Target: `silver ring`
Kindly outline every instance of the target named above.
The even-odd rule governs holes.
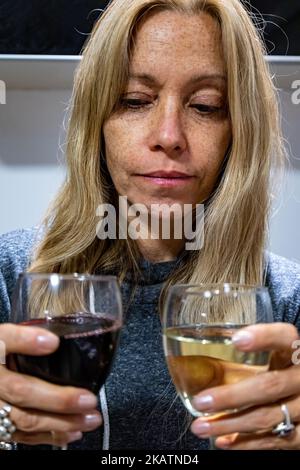
[[[278,424],[278,425],[273,428],[272,433],[279,436],[280,437],[285,437],[290,435],[295,429],[295,425],[292,423],[288,408],[285,404],[281,404],[281,410],[284,416],[284,420]]]
[[[5,404],[0,410],[0,450],[12,450],[12,446],[13,445],[8,442],[12,440],[12,434],[16,431],[16,427],[12,420],[10,419],[10,415],[12,408],[9,404]]]

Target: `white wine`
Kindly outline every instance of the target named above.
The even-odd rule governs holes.
[[[166,359],[171,376],[178,392],[186,407],[193,416],[202,416],[207,414],[200,412],[193,407],[193,398],[203,390],[220,385],[233,384],[261,372],[265,372],[268,368],[270,356],[269,351],[257,352],[244,352],[238,351],[232,342],[232,337],[237,330],[247,325],[222,324],[218,325],[190,325],[168,328],[164,331],[164,347]],[[212,418],[220,417],[220,413],[208,415]],[[227,410],[231,412],[235,410]]]

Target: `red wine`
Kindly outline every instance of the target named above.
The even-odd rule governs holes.
[[[37,377],[49,382],[61,385],[67,385],[85,388],[97,394],[108,376],[112,363],[118,340],[120,329],[120,323],[108,318],[86,313],[78,313],[47,319],[36,319],[21,324],[26,325],[45,328],[60,337],[59,348],[54,352],[45,356],[35,356],[20,354],[12,354],[8,361],[8,366],[21,373]]]

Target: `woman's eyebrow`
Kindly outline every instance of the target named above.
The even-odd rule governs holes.
[[[210,73],[212,74],[206,73],[208,74],[194,75],[188,79],[186,85],[194,85],[201,82],[211,80],[215,80],[222,81],[226,84],[226,76],[218,73]],[[153,75],[144,73],[136,74],[131,73],[129,76],[129,80],[134,80],[139,81],[147,85],[158,86],[160,85],[156,78]]]

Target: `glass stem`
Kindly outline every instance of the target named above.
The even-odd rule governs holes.
[[[52,446],[52,450],[68,450],[68,446],[66,445],[62,445],[64,446]]]
[[[215,444],[216,439],[215,437],[211,437],[210,439],[209,437],[209,450],[219,450],[219,449]]]

